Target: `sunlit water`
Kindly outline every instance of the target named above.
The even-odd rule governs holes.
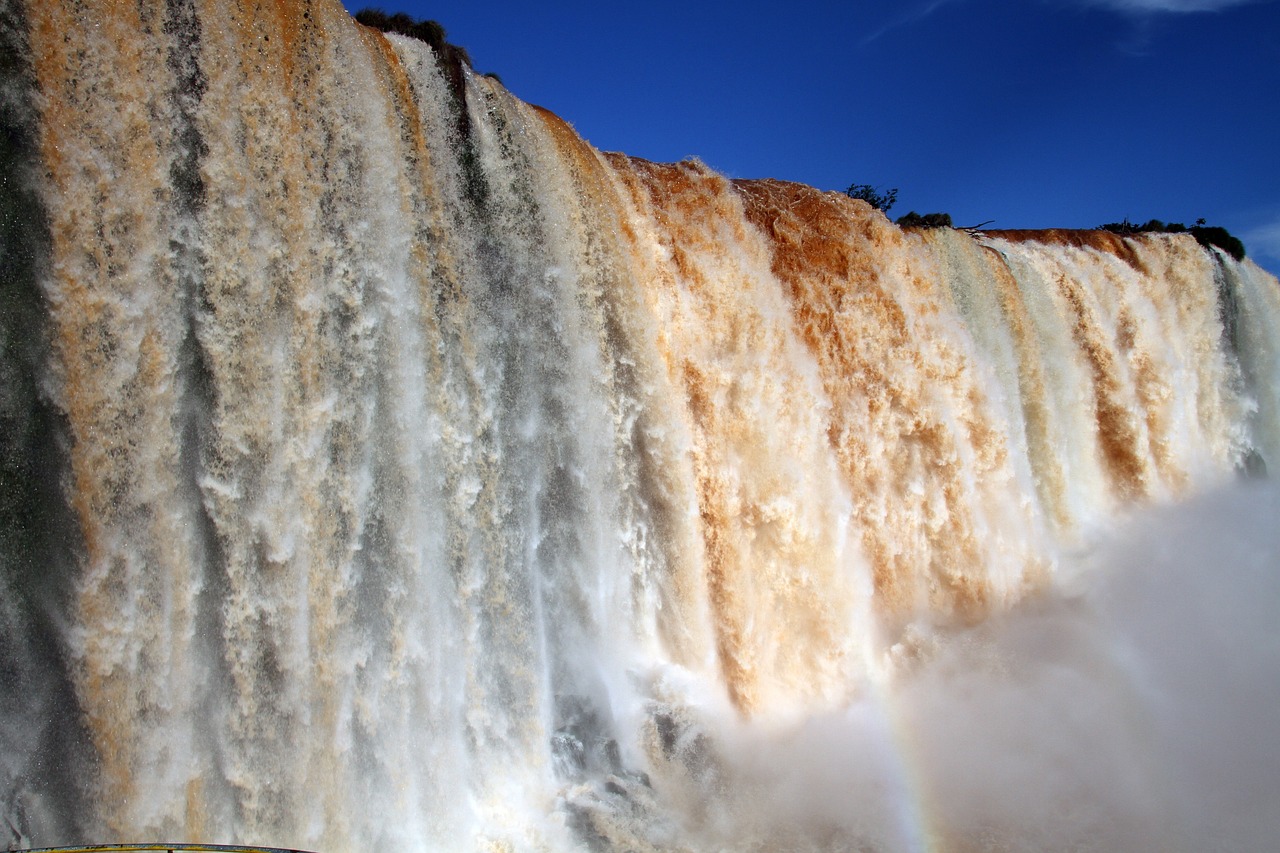
[[[0,837],[14,845],[164,839],[348,850],[1256,850],[1276,835],[1278,669],[1276,489],[1241,478],[1280,468],[1280,284],[1260,269],[1178,235],[900,230],[862,203],[789,183],[727,180],[698,163],[659,165],[594,150],[561,121],[467,70],[451,79],[424,44],[356,27],[337,2],[0,2],[2,181],[4,457]]]

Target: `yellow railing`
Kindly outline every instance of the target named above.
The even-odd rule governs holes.
[[[236,844],[89,844],[82,847],[35,847],[14,853],[100,853],[127,853],[134,849],[138,853],[176,853],[180,850],[189,850],[193,853],[307,853],[306,850],[298,850],[282,847],[242,847]]]

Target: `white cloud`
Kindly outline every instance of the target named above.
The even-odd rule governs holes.
[[[1263,256],[1274,262],[1280,262],[1280,218],[1272,222],[1252,228],[1244,232],[1241,238],[1251,256]]]
[[[867,35],[861,40],[861,44],[865,45],[879,38],[891,30],[907,25],[916,23],[928,17],[940,8],[955,1],[953,0],[927,0],[929,1],[913,8],[908,8],[906,12],[883,26]]]
[[[1257,2],[1270,2],[1270,0],[1083,0],[1089,5],[1102,6],[1118,11],[1134,13],[1184,13],[1221,11],[1230,8]]]
[[[1277,0],[1055,0],[1060,4],[1098,7],[1135,16],[1144,16],[1168,13],[1220,12],[1239,6],[1261,3],[1271,3]],[[919,23],[943,7],[968,0],[921,0],[903,6],[898,16],[865,35],[859,42],[864,46],[899,28]],[[1137,41],[1140,49],[1146,40],[1146,33],[1141,33]]]

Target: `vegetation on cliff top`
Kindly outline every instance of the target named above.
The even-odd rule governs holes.
[[[474,70],[474,65],[466,48],[448,42],[445,27],[435,20],[417,20],[402,12],[392,14],[376,8],[365,8],[355,13],[354,19],[364,25],[381,31],[399,34],[421,41],[431,46],[444,66],[457,68],[463,65]],[[482,75],[502,82],[496,73],[486,72]]]
[[[1123,235],[1133,235],[1143,233],[1190,233],[1204,248],[1217,247],[1238,261],[1244,259],[1246,252],[1243,242],[1222,227],[1206,225],[1203,218],[1190,228],[1181,223],[1168,223],[1155,219],[1142,224],[1132,223],[1127,219],[1121,222],[1105,223],[1096,229]],[[897,201],[898,187],[882,190],[875,185],[854,183],[843,192],[850,197],[864,201],[886,214]],[[896,220],[899,227],[920,229],[954,227],[951,216],[945,212],[921,214],[912,211]],[[960,230],[976,231],[982,225]]]
[[[448,83],[454,122],[458,132],[459,155],[463,168],[467,193],[480,208],[484,206],[489,190],[479,165],[473,141],[470,115],[466,105],[467,100],[464,68],[475,72],[471,59],[466,49],[448,42],[445,29],[439,22],[432,20],[418,20],[404,13],[390,14],[377,8],[365,8],[356,12],[353,17],[358,23],[385,33],[394,33],[424,42],[432,48],[437,64]],[[483,74],[492,79],[502,83],[496,74]]]
[[[356,21],[366,26],[385,32],[400,34],[423,42],[431,46],[444,64],[452,66],[463,65],[474,68],[470,57],[465,48],[449,43],[445,29],[439,22],[432,20],[418,20],[402,12],[392,14],[376,8],[366,8],[356,12],[354,16]]]
[[[912,211],[897,219],[895,223],[901,227],[922,228],[933,228],[954,227],[952,217],[947,213],[942,212],[922,214]]]
[[[898,188],[892,188],[882,192],[875,186],[867,184],[852,184],[845,190],[845,194],[852,198],[858,199],[866,202],[875,208],[885,213],[889,211],[895,203],[898,192]]]
[[[1188,227],[1181,223],[1167,223],[1154,218],[1143,224],[1130,223],[1127,218],[1121,222],[1102,224],[1098,229],[1124,235],[1144,233],[1189,233],[1204,247],[1216,246],[1226,252],[1238,261],[1245,259],[1246,251],[1243,242],[1222,227],[1205,225],[1205,220],[1201,219],[1193,226]]]

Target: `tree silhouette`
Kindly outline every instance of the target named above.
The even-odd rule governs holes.
[[[896,201],[898,188],[892,188],[881,193],[878,187],[867,184],[851,184],[844,193],[852,198],[863,200],[882,212],[887,213]]]

